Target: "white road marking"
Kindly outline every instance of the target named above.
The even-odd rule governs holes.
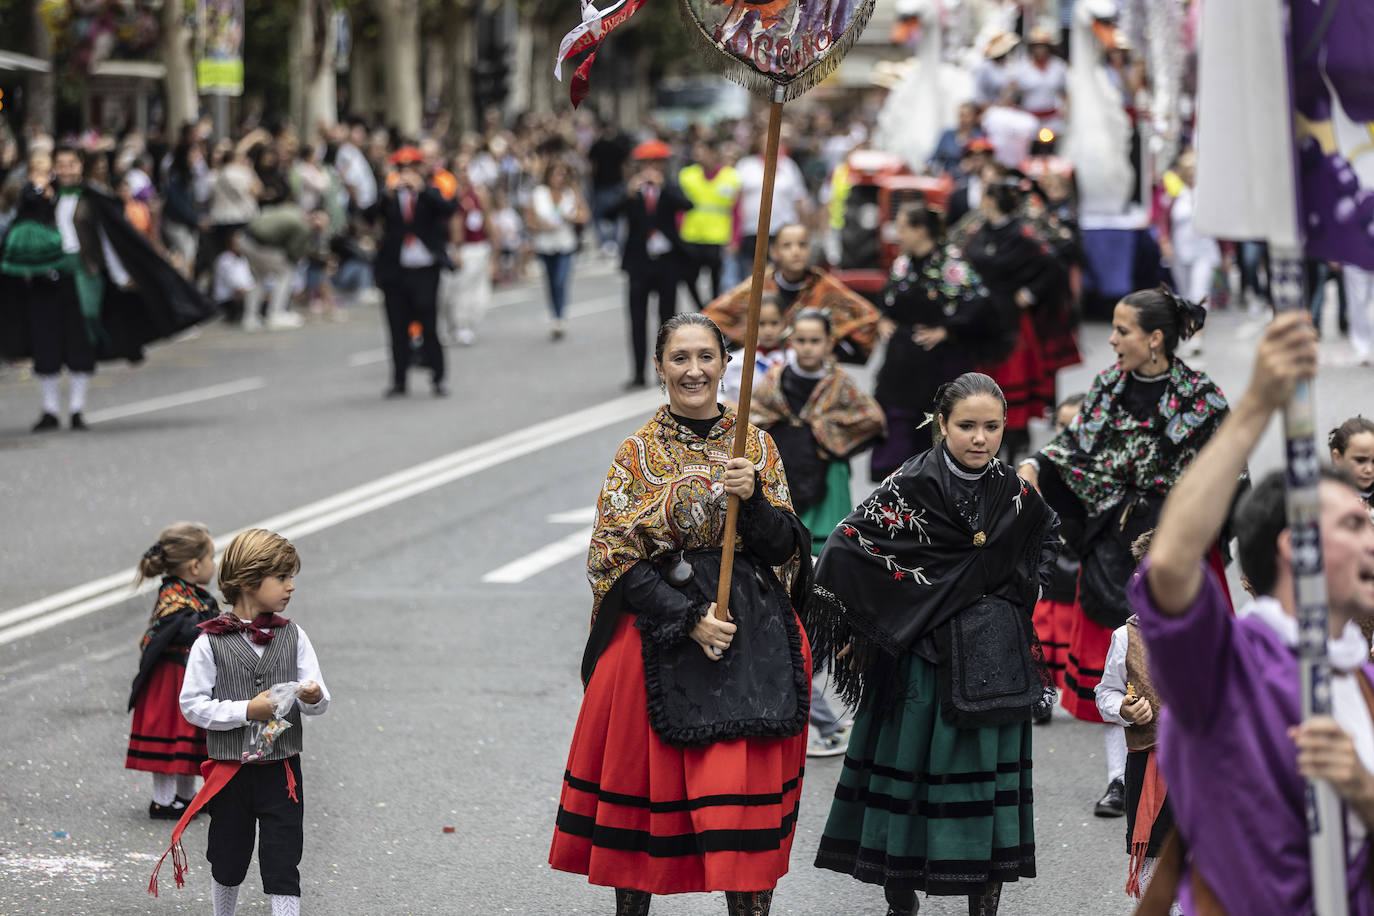
[[[585,528],[534,551],[484,575],[481,581],[485,583],[516,584],[523,582],[545,570],[577,556],[586,556],[590,543],[592,528]]]
[[[389,352],[388,348],[379,347],[352,354],[348,359],[348,366],[353,367],[360,367],[383,362],[388,358]]]
[[[234,531],[214,536],[216,544],[226,544],[240,531],[256,527],[271,529],[294,540],[496,466],[629,419],[647,417],[660,401],[653,392],[639,392],[533,425],[408,468]],[[141,590],[130,589],[131,571],[120,571],[0,613],[0,645],[7,644],[114,605],[155,586],[147,582]]]
[[[89,425],[123,418],[206,401],[260,389],[266,386],[266,379],[259,377],[252,377],[235,381],[153,398],[124,405],[85,413],[84,418]]]
[[[550,514],[547,518],[548,523],[561,524],[590,524],[595,518],[596,505],[586,507],[559,513]]]

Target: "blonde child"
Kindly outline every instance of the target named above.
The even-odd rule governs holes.
[[[198,625],[219,615],[217,600],[204,588],[213,580],[215,569],[213,540],[205,525],[182,522],[164,528],[139,561],[135,586],[160,575],[162,579],[149,625],[140,642],[140,662],[128,703],[133,715],[125,767],[154,774],[149,816],[154,819],[179,819],[195,793],[195,778],[207,756],[205,732],[182,717],[178,704],[190,648],[200,634]]]
[[[257,833],[263,891],[272,897],[272,916],[298,916],[300,895],[299,865],[303,844],[303,816],[300,755],[302,747],[301,715],[324,714],[330,700],[312,644],[301,627],[281,615],[291,600],[300,563],[295,547],[279,534],[253,528],[236,536],[225,550],[218,577],[221,590],[232,610],[201,625],[205,635],[193,644],[180,697],[181,710],[189,721],[206,728],[210,760],[205,769],[206,783],[174,829],[171,849],[178,887],[183,883],[185,860],[179,836],[195,812],[208,803],[212,817],[208,835],[207,859],[211,862],[213,916],[234,916],[239,887],[247,874]],[[257,755],[247,755],[251,723],[275,721],[277,714],[269,689],[288,682],[298,685],[282,717],[290,725],[269,745],[257,744]],[[148,888],[157,894],[157,869]]]

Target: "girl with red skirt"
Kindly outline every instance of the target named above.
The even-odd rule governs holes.
[[[1110,342],[1118,357],[1114,365],[1097,375],[1076,418],[1045,447],[1022,464],[1018,473],[1037,487],[1065,521],[1065,529],[1078,531],[1076,548],[1081,566],[1064,673],[1063,707],[1082,721],[1102,723],[1094,690],[1102,678],[1112,632],[1131,615],[1124,592],[1135,567],[1129,548],[1136,536],[1155,527],[1164,498],[1225,417],[1228,403],[1210,377],[1191,369],[1175,355],[1179,344],[1201,329],[1207,311],[1163,286],[1126,295],[1115,307]],[[1105,726],[1108,789],[1095,806],[1097,816],[1112,817],[1124,815],[1125,741],[1119,726]]]
[[[745,459],[729,457],[737,415],[716,400],[727,357],[724,339],[709,318],[690,312],[666,321],[658,335],[654,361],[670,402],[619,448],[601,493],[589,556],[594,619],[582,666],[585,694],[572,741],[549,860],[555,869],[586,875],[590,883],[615,888],[616,916],[644,916],[654,895],[725,890],[729,913],[767,916],[776,882],[788,869],[806,751],[811,652],[783,581],[800,597],[808,586],[811,540],[793,513],[778,451],[767,434],[749,426]],[[726,505],[729,494],[741,499],[728,620],[714,615]]]
[[[150,818],[178,820],[196,792],[195,780],[207,755],[204,730],[188,723],[181,713],[178,701],[191,645],[200,634],[198,624],[219,615],[218,603],[204,587],[212,581],[215,569],[213,540],[206,526],[181,522],[165,528],[139,561],[137,584],[151,577],[164,576],[148,627],[140,643],[141,662],[128,701],[133,717],[125,768],[153,773],[153,797],[148,809]]]

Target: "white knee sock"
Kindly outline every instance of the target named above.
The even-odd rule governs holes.
[[[153,783],[152,799],[157,805],[168,806],[173,805],[175,792],[176,777],[172,774],[152,773]]]
[[[60,409],[59,394],[59,384],[60,376],[56,374],[37,376],[40,386],[43,413],[57,415]]]
[[[295,896],[271,894],[272,916],[299,916],[300,910],[300,898]]]
[[[72,413],[79,413],[84,411],[90,375],[86,373],[80,373],[74,372],[69,375],[69,408]]]
[[[175,776],[176,786],[175,794],[187,800],[192,799],[196,793],[196,776],[187,774],[179,774]]]
[[[1118,725],[1106,723],[1104,736],[1109,782],[1119,779],[1124,779],[1127,751],[1124,735],[1124,729]]]
[[[212,890],[213,916],[234,916],[235,912],[239,888],[235,886],[225,886],[220,884],[212,878]]]

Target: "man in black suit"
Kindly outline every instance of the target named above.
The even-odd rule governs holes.
[[[950,194],[946,208],[946,226],[952,226],[971,210],[976,209],[983,193],[982,174],[983,169],[992,159],[992,144],[984,138],[979,137],[971,140],[965,145],[959,169],[961,177],[955,190]]]
[[[393,381],[386,394],[389,399],[407,394],[407,372],[411,359],[410,324],[420,323],[424,364],[431,369],[434,395],[445,396],[445,362],[436,327],[437,293],[440,270],[448,268],[449,219],[455,207],[436,187],[428,186],[419,170],[424,158],[416,147],[403,147],[392,155],[390,160],[397,168],[397,181],[376,204],[385,225],[375,264],[376,280],[384,295],[392,355]]]
[[[626,186],[625,196],[617,210],[625,216],[628,229],[621,266],[628,276],[628,298],[632,352],[632,375],[624,387],[628,390],[647,388],[644,376],[648,355],[648,301],[651,293],[656,294],[660,325],[676,313],[676,291],[683,269],[684,248],[678,232],[678,216],[693,206],[678,185],[666,181],[665,165],[671,156],[671,148],[660,139],[640,143],[631,154],[636,170]]]

